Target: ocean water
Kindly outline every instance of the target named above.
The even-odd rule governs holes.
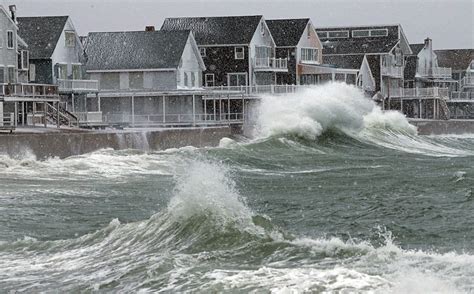
[[[15,157],[0,156],[0,292],[16,291],[25,292],[212,292],[301,293],[305,292],[440,293],[474,293],[474,166],[474,135],[450,136],[419,136],[403,116],[395,112],[382,112],[353,87],[340,84],[330,84],[295,95],[283,97],[264,97],[256,119],[253,138],[224,138],[219,147],[198,149],[191,147],[161,151],[141,150],[102,150],[89,154],[62,159],[53,158],[40,161],[26,151]]]

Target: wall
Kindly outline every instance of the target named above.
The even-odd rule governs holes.
[[[206,56],[203,58],[206,68],[202,75],[202,80],[204,84],[205,80],[205,74],[214,74],[215,78],[215,86],[224,86],[228,84],[227,77],[228,73],[248,73],[249,65],[249,50],[248,46],[244,46],[244,59],[240,60],[235,58],[234,46],[214,46],[210,47],[206,47]]]
[[[178,86],[183,87],[202,87],[202,71],[199,64],[199,54],[200,54],[197,50],[197,48],[193,47],[192,37],[189,36],[182,54],[181,61],[181,65],[178,70],[178,74],[180,75]],[[188,75],[188,85],[185,85],[185,80],[184,75],[186,72]],[[195,80],[194,84],[192,84],[191,76],[191,72],[195,73],[194,74]]]
[[[15,73],[17,70],[17,66],[18,60],[17,53],[17,28],[15,24],[11,20],[8,12],[4,10],[5,9],[0,5],[0,33],[1,35],[0,39],[1,43],[0,54],[0,67],[4,67],[4,78],[6,82],[8,75],[7,67],[12,65],[15,69]],[[13,49],[7,49],[7,31],[13,31],[13,40],[14,44]],[[16,77],[14,81],[16,83]]]
[[[418,135],[427,135],[450,134],[474,134],[474,120],[411,120],[410,123],[418,127]]]
[[[250,43],[250,47],[249,52],[251,68],[249,78],[249,85],[257,85],[257,80],[255,74],[253,71],[253,67],[256,50],[256,46],[267,46],[272,48],[272,56],[270,57],[275,57],[275,44],[271,36],[271,34],[264,20],[263,17],[257,28],[254,34]],[[261,33],[262,28],[263,26],[264,34]]]
[[[301,48],[317,48],[318,50],[318,58],[317,63],[321,64],[322,62],[322,44],[319,39],[316,32],[314,27],[310,20],[309,25],[310,36],[308,39],[308,24],[306,27],[297,46],[297,63],[301,63]]]
[[[54,66],[58,63],[66,63],[68,66],[68,78],[72,78],[72,63],[80,63],[80,59],[83,52],[83,48],[79,38],[72,23],[71,18],[68,18],[64,28],[60,37],[56,45],[56,47],[51,57],[52,63],[51,71],[54,72]],[[66,47],[65,42],[65,31],[75,31],[76,35],[75,47]],[[53,82],[56,83],[56,77],[53,77]]]
[[[231,136],[231,129],[227,126],[220,127],[167,129],[150,131],[103,132],[51,133],[16,134],[0,135],[0,154],[6,154],[10,156],[20,156],[29,151],[39,159],[43,159],[51,157],[58,157],[62,158],[87,153],[106,148],[112,148],[117,150],[124,149],[159,150],[189,146],[201,147],[210,146],[217,146],[221,138]]]
[[[52,66],[52,62],[51,59],[37,59],[33,60],[30,60],[30,64],[35,64],[35,80],[31,82],[46,84],[52,84],[53,82],[53,71],[51,70]]]

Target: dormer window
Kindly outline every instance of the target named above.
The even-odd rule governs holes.
[[[13,31],[7,31],[7,48],[10,49],[14,49],[14,38]]]
[[[349,36],[349,32],[347,31],[329,31],[328,33],[328,37],[331,38],[348,38]]]
[[[201,57],[206,57],[206,48],[205,47],[201,47],[199,48]]]
[[[72,31],[66,31],[65,34],[65,46],[68,47],[75,47],[76,36],[74,32]]]
[[[243,60],[244,58],[244,47],[235,47],[234,50],[235,55],[235,59],[239,60]]]

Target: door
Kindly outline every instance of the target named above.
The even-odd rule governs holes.
[[[228,74],[228,85],[231,86],[246,86],[247,84],[247,73],[230,73],[232,74]]]

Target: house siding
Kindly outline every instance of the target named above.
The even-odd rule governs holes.
[[[207,69],[203,73],[202,78],[203,84],[205,81],[205,74],[214,74],[215,80],[215,86],[224,86],[228,85],[228,81],[227,77],[228,73],[244,73],[249,74],[249,53],[248,46],[244,46],[244,59],[235,59],[235,46],[222,46],[216,47],[206,47],[206,57],[202,57]]]
[[[31,82],[33,82],[43,84],[52,84],[53,82],[53,73],[51,69],[52,67],[52,63],[51,59],[37,59],[33,60],[30,60],[30,64],[34,64],[35,66],[35,80]]]
[[[4,81],[0,81],[1,82],[6,82],[8,77],[7,67],[15,67],[15,80],[10,82],[17,82],[17,68],[18,64],[17,45],[17,28],[10,19],[7,13],[2,6],[0,13],[0,32],[1,36],[0,39],[2,42],[0,50],[0,66],[4,68]],[[7,49],[7,31],[13,31],[13,49]]]

